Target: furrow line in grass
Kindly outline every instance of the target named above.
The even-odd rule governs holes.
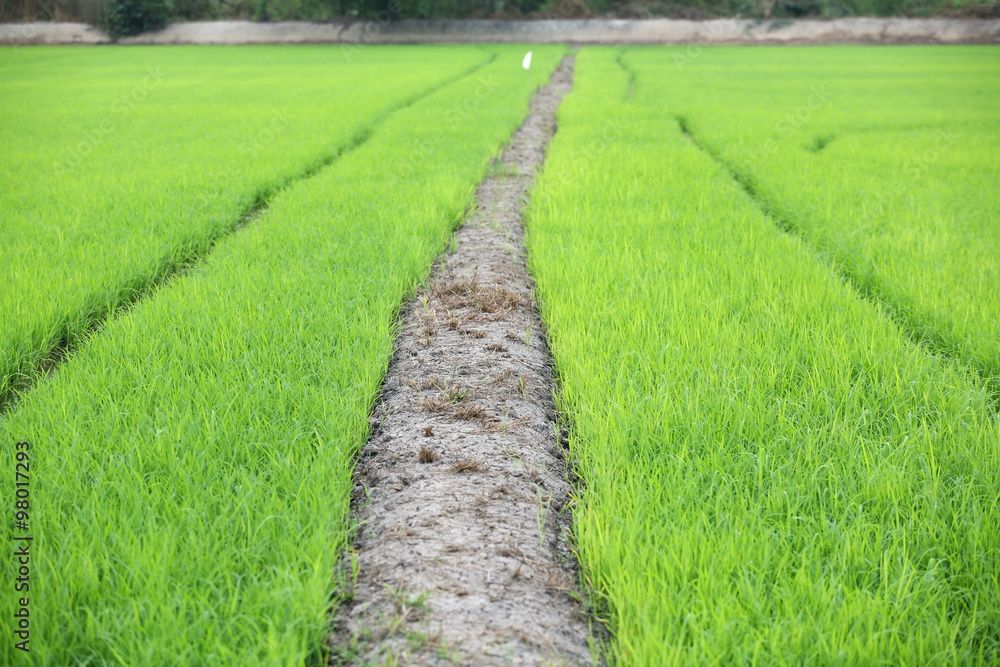
[[[404,100],[383,110],[370,121],[357,130],[334,152],[315,161],[302,170],[275,185],[255,194],[253,200],[230,227],[207,237],[200,248],[193,249],[177,258],[172,263],[164,264],[148,283],[137,286],[123,299],[105,310],[96,313],[83,332],[63,331],[47,355],[32,367],[20,368],[15,375],[18,380],[9,384],[5,392],[0,393],[0,419],[13,410],[21,397],[32,389],[41,377],[52,372],[75,350],[86,343],[86,339],[102,328],[109,319],[125,314],[138,303],[154,294],[159,288],[191,271],[210,254],[220,241],[239,231],[266,212],[269,201],[295,184],[307,180],[345,155],[367,142],[378,127],[394,114],[489,65],[496,57],[495,52],[476,65],[452,77],[447,78]]]
[[[691,132],[686,119],[683,115],[674,115],[675,119],[685,137],[696,147],[715,161],[750,198],[761,211],[782,231],[799,239],[811,252],[812,256],[826,265],[861,298],[874,304],[882,314],[900,328],[909,341],[925,349],[928,353],[948,359],[973,373],[985,386],[989,397],[986,403],[992,416],[1000,415],[1000,371],[985,362],[962,355],[923,328],[904,312],[897,308],[892,300],[880,290],[874,282],[864,283],[857,280],[853,274],[835,261],[829,260],[829,253],[824,253],[790,220],[779,212],[758,190],[747,176]]]
[[[616,56],[615,61],[622,70],[626,73],[628,77],[626,91],[624,97],[624,102],[629,103],[632,99],[635,93],[636,81],[636,72],[628,66],[624,60],[624,56],[627,50],[623,49]]]

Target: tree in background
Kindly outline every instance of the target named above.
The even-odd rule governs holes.
[[[139,34],[146,31],[158,29],[166,25],[174,15],[174,8],[171,0],[106,0],[105,7],[105,14],[103,24],[109,35],[114,38]]]

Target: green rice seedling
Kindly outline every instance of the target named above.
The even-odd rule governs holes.
[[[610,621],[612,659],[622,665],[759,664],[991,664],[1000,659],[1000,506],[1000,430],[983,381],[966,367],[917,345],[878,305],[859,296],[802,237],[784,231],[714,158],[691,142],[670,110],[685,102],[667,74],[654,79],[635,57],[635,91],[628,101],[629,75],[616,63],[617,49],[592,49],[578,55],[575,89],[560,109],[560,127],[532,196],[526,241],[561,388],[559,402],[571,425],[570,446],[585,484],[575,504],[577,546],[598,613]],[[726,80],[727,91],[750,85],[738,76]],[[729,113],[738,118],[741,98],[733,95]],[[652,48],[642,57],[661,58]]]
[[[286,183],[311,172],[363,140],[391,111],[486,62],[489,56],[477,48],[397,47],[366,50],[348,62],[337,48],[324,47],[109,47],[97,49],[36,48],[0,51],[0,254],[0,405],[10,401],[14,390],[24,388],[59,350],[76,346],[91,328],[111,312],[147,292],[153,284],[207,252],[212,243],[232,231]]]
[[[333,580],[347,539],[352,457],[367,438],[369,415],[388,364],[401,300],[426,278],[433,258],[442,252],[492,158],[524,118],[530,95],[557,65],[562,47],[538,47],[531,72],[519,68],[524,49],[504,45],[479,52],[490,64],[399,111],[373,130],[367,142],[309,179],[278,194],[258,221],[221,241],[203,263],[104,326],[0,421],[1,458],[11,462],[16,441],[31,442],[31,658],[46,664],[299,664],[321,662],[335,592],[350,584]],[[14,598],[5,594],[0,611],[0,661],[10,665],[21,655],[14,647]],[[12,582],[15,562],[6,557],[0,570]],[[13,497],[14,478],[3,476],[3,497]],[[420,168],[409,173],[407,163],[417,154]]]
[[[995,406],[1000,399],[1000,161],[1000,61],[996,47],[954,47],[932,48],[811,47],[796,50],[705,48],[696,59],[684,60],[684,49],[630,49],[621,59],[637,76],[636,104],[654,104],[665,113],[681,118],[697,144],[723,163],[783,227],[801,236],[836,267],[862,294],[881,303],[913,338],[936,352],[961,359],[991,382]]]

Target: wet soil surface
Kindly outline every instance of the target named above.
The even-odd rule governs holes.
[[[357,460],[353,506],[358,529],[353,562],[359,571],[352,601],[342,606],[331,641],[334,664],[373,663],[503,665],[590,665],[591,628],[578,591],[578,569],[571,549],[570,466],[559,437],[553,395],[551,360],[532,293],[533,283],[526,270],[520,211],[555,129],[555,109],[572,85],[573,58],[569,56],[533,98],[529,115],[477,191],[477,207],[457,233],[454,251],[440,258],[428,286],[404,307],[401,332],[374,415],[373,434]]]

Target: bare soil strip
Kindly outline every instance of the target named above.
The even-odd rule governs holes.
[[[373,434],[360,454],[355,473],[354,518],[359,526],[353,565],[358,573],[353,599],[342,608],[330,641],[334,664],[396,660],[409,665],[463,664],[490,665],[591,664],[589,623],[576,593],[578,575],[569,540],[570,527],[568,466],[555,423],[550,358],[525,265],[520,209],[555,128],[555,109],[572,84],[573,59],[569,56],[532,100],[531,112],[477,191],[477,207],[457,234],[453,252],[439,259],[429,286],[404,307],[401,332],[375,412]]]

